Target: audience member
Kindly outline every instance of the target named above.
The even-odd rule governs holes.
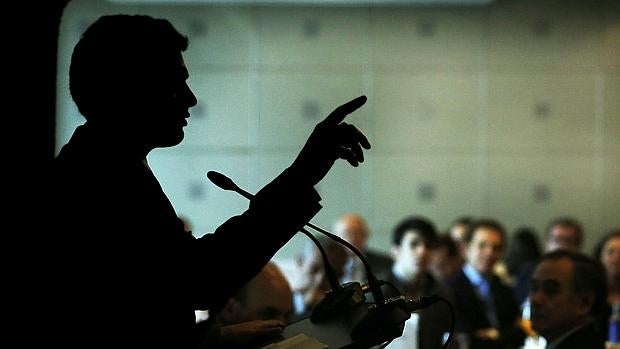
[[[428,269],[431,257],[431,250],[436,242],[437,236],[435,225],[425,217],[417,216],[412,216],[404,219],[397,224],[392,233],[392,245],[391,254],[394,261],[390,273],[384,280],[398,289],[399,293],[390,288],[385,288],[384,294],[389,297],[403,295],[408,299],[415,299],[423,296],[434,295],[440,296],[452,303],[452,297],[448,290],[430,273]],[[418,348],[439,349],[443,347],[444,334],[450,332],[450,312],[447,305],[441,302],[419,311],[418,332],[417,340]]]
[[[610,304],[620,304],[620,229],[615,229],[606,234],[595,247],[594,254],[595,259],[601,262],[606,271],[608,290],[608,295],[607,302]]]
[[[500,260],[505,242],[505,230],[499,223],[492,220],[479,220],[472,223],[463,238],[466,245],[466,263],[456,276],[450,283],[455,299],[455,307],[457,314],[457,330],[460,338],[466,340],[469,348],[475,349],[498,348],[515,348],[521,345],[524,338],[524,334],[517,325],[519,314],[519,308],[512,296],[510,288],[503,284],[493,272],[495,264]]]
[[[369,236],[369,230],[365,220],[359,214],[349,213],[340,217],[334,225],[334,233],[351,244],[358,250],[359,250],[368,262],[374,274],[380,278],[387,273],[391,265],[391,259],[386,255],[368,248],[367,243]],[[345,266],[344,275],[341,281],[343,283],[352,281],[356,281],[364,283],[367,282],[366,271],[363,264],[357,255],[348,249],[346,249],[349,256]]]
[[[580,251],[582,246],[583,238],[583,231],[581,223],[575,219],[570,217],[559,217],[550,222],[546,230],[546,238],[545,251],[548,252],[560,249],[565,249],[573,251]]]
[[[220,349],[225,348],[249,348],[263,344],[273,336],[280,334],[281,330],[291,319],[293,310],[292,301],[292,291],[287,279],[274,263],[270,262],[253,278],[239,290],[216,316],[215,326],[202,326],[208,328],[208,334],[202,347],[209,349],[214,348]]]
[[[614,308],[620,308],[620,229],[614,229],[605,235],[594,248],[594,256],[595,260],[600,261],[602,264],[606,273],[607,287],[608,292],[606,305],[601,313],[596,317],[605,330],[607,336],[607,331],[606,324]]]
[[[466,256],[466,244],[464,241],[464,237],[469,227],[473,223],[473,218],[466,216],[462,216],[453,221],[449,227],[448,232],[452,239],[456,242],[460,252],[464,259]]]
[[[432,252],[430,266],[430,270],[439,281],[443,283],[449,283],[458,273],[464,262],[463,258],[455,241],[451,238],[449,234],[442,234],[437,239],[435,247]]]
[[[320,210],[320,197],[313,187],[326,175],[337,159],[345,159],[355,167],[363,160],[363,149],[371,146],[362,133],[342,120],[365,103],[367,97],[361,96],[339,107],[317,125],[293,163],[256,195],[245,212],[228,220],[214,232],[197,239],[184,231],[182,223],[147,162],[147,157],[153,149],[175,146],[183,140],[190,108],[198,103],[186,80],[190,77],[182,58],[189,41],[166,20],[136,15],[102,16],[88,28],[75,46],[70,62],[69,85],[71,95],[86,122],[78,127],[55,159],[50,177],[48,211],[52,219],[46,241],[50,255],[45,257],[49,280],[40,280],[46,287],[46,297],[54,317],[46,325],[48,345],[63,347],[189,348],[195,345],[195,309],[207,309],[217,312],[239,288],[255,275],[298,230]],[[98,314],[84,319],[94,306]]]
[[[297,265],[299,269],[299,278],[293,291],[294,309],[297,318],[310,315],[312,310],[317,303],[322,300],[326,293],[331,290],[331,286],[327,278],[324,265],[323,258],[319,250],[311,240],[307,240],[302,253],[297,259]],[[327,255],[328,262],[333,269],[337,278],[342,278],[344,271],[344,267],[348,257],[345,247],[323,235],[316,235],[317,239],[323,247]]]
[[[531,319],[533,328],[547,340],[547,349],[605,349],[605,340],[604,335],[594,318],[604,304],[606,296],[605,277],[601,265],[592,259],[580,253],[564,249],[559,249],[543,255],[541,262],[536,266],[531,281],[529,297],[531,304]]]
[[[526,300],[529,290],[529,282],[534,269],[540,258],[542,253],[538,237],[534,229],[529,227],[522,227],[517,229],[514,233],[506,254],[505,261],[508,273],[510,274],[514,281],[512,289],[515,300],[518,304],[522,304]]]

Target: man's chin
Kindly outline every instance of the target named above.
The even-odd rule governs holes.
[[[163,148],[176,146],[182,142],[184,138],[184,133],[181,129],[181,131],[174,135],[170,135],[167,137],[162,137],[162,138],[157,146]]]

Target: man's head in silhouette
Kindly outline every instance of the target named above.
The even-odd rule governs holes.
[[[114,142],[133,147],[144,155],[154,148],[172,146],[181,142],[184,136],[183,127],[187,125],[188,110],[198,102],[186,82],[189,75],[183,60],[182,53],[188,46],[188,39],[176,31],[168,21],[145,16],[115,15],[102,17],[87,29],[76,46],[72,55],[70,70],[70,88],[71,94],[80,112],[86,119],[91,128],[95,128],[110,138],[110,143]]]

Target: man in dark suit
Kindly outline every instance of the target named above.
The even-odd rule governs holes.
[[[519,309],[512,296],[510,288],[502,283],[498,277],[493,273],[494,266],[499,261],[505,242],[505,231],[499,223],[492,220],[479,220],[472,223],[466,232],[464,238],[466,249],[466,262],[460,271],[449,283],[455,298],[456,330],[459,339],[473,349],[485,349],[516,348],[520,346],[524,338],[524,334],[516,327]]]
[[[52,217],[45,244],[49,255],[44,256],[47,277],[40,281],[47,291],[47,297],[35,303],[51,306],[48,345],[66,348],[191,348],[196,343],[194,310],[199,309],[220,310],[242,285],[252,278],[289,239],[320,209],[320,197],[313,187],[325,176],[337,159],[345,159],[356,167],[363,159],[362,149],[371,147],[364,135],[353,126],[342,122],[345,116],[363,105],[367,97],[359,97],[339,107],[316,127],[293,163],[256,195],[245,212],[228,220],[213,233],[197,239],[185,232],[182,223],[147,162],[147,155],[156,148],[175,146],[183,140],[190,109],[198,102],[186,81],[190,77],[182,56],[189,42],[168,21],[147,16],[114,15],[101,17],[87,29],[73,51],[69,75],[71,96],[87,122],[79,126],[54,161],[50,183],[51,195],[47,208]]]
[[[604,335],[601,326],[595,321],[595,317],[605,304],[607,288],[605,282],[605,274],[602,266],[589,257],[579,253],[567,250],[558,250],[545,254],[533,273],[529,295],[531,304],[531,318],[533,328],[547,340],[547,349],[605,349]]]
[[[397,289],[398,293],[391,287],[384,287],[385,297],[403,296],[407,299],[415,299],[425,296],[439,296],[453,304],[453,297],[449,290],[429,272],[429,265],[437,237],[437,231],[434,223],[429,219],[423,216],[408,216],[401,220],[393,229],[391,254],[393,261],[389,274],[383,279]],[[444,341],[444,335],[450,331],[450,309],[445,303],[441,302],[432,305],[427,308],[415,311],[418,315],[417,328],[405,328],[409,332],[393,342],[396,348],[409,347],[409,335],[415,339],[418,349],[442,349]],[[448,348],[457,348],[454,343]]]

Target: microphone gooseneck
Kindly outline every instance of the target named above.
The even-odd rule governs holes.
[[[384,298],[379,281],[374,274],[369,263],[359,250],[351,244],[338,236],[323,229],[307,221],[306,225],[323,234],[343,245],[356,254],[363,264],[365,269],[370,291],[376,304],[380,306],[384,303]],[[216,171],[207,171],[207,178],[214,184],[224,190],[234,191],[248,199],[252,201],[253,195],[237,186],[230,178]],[[331,271],[328,271],[326,266],[327,275],[333,290],[340,288],[340,282],[333,283],[331,273],[336,280],[338,279],[330,266]],[[315,242],[314,243],[320,246],[320,244],[313,235],[303,228],[300,230]],[[319,247],[323,255],[324,264],[327,262],[326,253]]]
[[[448,305],[451,315],[451,328],[448,338],[443,344],[444,349],[451,343],[454,330],[454,311],[449,301],[442,297],[435,295],[425,296],[415,299],[406,300],[403,296],[395,297],[385,300],[381,288],[382,283],[395,287],[389,283],[383,281],[379,281],[373,273],[368,262],[358,249],[342,238],[307,221],[305,225],[310,227],[345,246],[357,255],[364,265],[368,280],[368,287],[374,298],[374,303],[356,324],[350,334],[355,343],[378,344],[380,339],[393,339],[402,335],[404,323],[409,317],[411,313],[427,307],[439,301],[443,301]],[[327,278],[333,291],[325,299],[327,303],[318,305],[320,312],[313,312],[311,319],[318,320],[336,313],[343,307],[360,304],[359,296],[367,291],[357,283],[349,283],[341,286],[322,246],[315,236],[302,227],[300,231],[310,238],[315,244],[321,253]],[[254,195],[240,188],[229,177],[214,171],[209,171],[206,176],[212,183],[222,189],[235,192],[249,200],[253,199]]]

